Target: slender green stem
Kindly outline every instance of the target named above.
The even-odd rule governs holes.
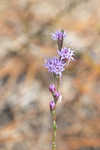
[[[56,131],[57,127],[56,122],[56,106],[55,108],[52,112],[51,115],[52,113],[52,117],[53,129],[52,142],[52,150],[56,150]],[[60,83],[60,78],[58,78],[60,77],[56,78],[57,90],[59,89]]]
[[[57,89],[59,92],[60,84],[60,77],[58,77],[57,80]]]
[[[52,117],[53,121],[52,119],[53,123],[53,130],[52,143],[52,150],[56,150],[56,131],[57,127],[56,126],[56,110],[53,110],[52,113]]]

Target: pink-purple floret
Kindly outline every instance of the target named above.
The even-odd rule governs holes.
[[[56,32],[51,34],[53,35],[51,36],[53,40],[61,40],[66,37],[66,33],[65,32],[57,31]]]
[[[48,71],[57,75],[61,76],[61,75],[64,70],[64,63],[63,65],[62,60],[57,57],[52,57],[54,58],[50,58],[46,60],[45,66],[48,70]]]
[[[69,62],[74,60],[74,56],[73,58],[74,54],[74,51],[70,49],[72,48],[67,48],[65,47],[60,50],[62,51],[57,50],[59,51],[57,51],[59,56],[61,59],[61,60],[65,60],[68,61],[68,64]]]

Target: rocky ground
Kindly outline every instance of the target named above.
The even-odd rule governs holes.
[[[63,98],[62,103],[59,103],[57,109],[57,150],[100,150],[100,144],[100,102],[100,45],[99,47],[100,39],[100,11],[99,7],[100,1],[98,0],[48,0],[44,1],[40,0],[1,0],[0,3],[0,150],[47,150],[51,149],[51,137],[52,135],[51,118],[48,105],[51,98],[48,88],[50,76],[43,66],[45,57],[56,55],[56,42],[52,41],[50,36],[52,32],[56,31],[58,29],[64,29],[67,33],[67,37],[64,45],[72,47],[75,51],[76,57],[76,61],[69,66],[64,73],[63,76],[60,87]]]

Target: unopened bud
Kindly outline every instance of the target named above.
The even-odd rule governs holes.
[[[54,84],[50,84],[49,86],[49,90],[52,94],[53,93],[57,90],[56,89]]]
[[[54,96],[55,103],[56,103],[60,96],[60,93],[56,91],[55,92],[53,96]]]
[[[51,111],[55,109],[55,103],[52,99],[52,102],[51,100],[49,104],[50,108]]]

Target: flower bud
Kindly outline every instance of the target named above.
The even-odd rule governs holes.
[[[60,94],[59,92],[55,91],[53,97],[54,95],[55,104],[59,98]]]
[[[49,90],[52,94],[53,93],[57,90],[56,89],[54,84],[50,84],[49,86]]]
[[[51,100],[49,104],[50,108],[51,111],[55,109],[55,103],[52,99],[52,102]]]

